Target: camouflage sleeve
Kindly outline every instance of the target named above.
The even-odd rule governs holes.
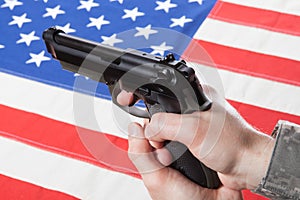
[[[272,136],[276,138],[276,143],[273,152],[272,156],[266,176],[262,180],[258,187],[254,191],[254,192],[273,199],[300,199],[300,126],[286,121],[279,121],[273,132]]]

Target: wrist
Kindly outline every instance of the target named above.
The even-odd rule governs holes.
[[[251,130],[251,133],[249,133],[249,139],[247,143],[248,144],[245,148],[242,155],[240,166],[243,174],[241,177],[243,177],[242,184],[244,189],[253,189],[257,187],[261,181],[264,176],[266,175],[271,158],[275,143],[275,140],[271,137],[265,134],[255,130]]]

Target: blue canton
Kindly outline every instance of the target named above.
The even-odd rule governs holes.
[[[151,45],[145,50],[154,54],[163,55],[174,48],[174,44],[180,44],[179,54],[183,52],[189,42],[176,41],[176,38],[167,38],[155,36],[160,32],[159,28],[164,28],[169,29],[183,33],[191,39],[214,5],[217,0],[163,0],[159,1],[123,0],[82,0],[78,1],[72,0],[65,1],[51,0],[29,0],[25,1],[13,0],[0,1],[0,72],[7,73],[27,78],[44,83],[72,90],[76,75],[61,69],[59,62],[54,61],[46,50],[42,37],[43,31],[52,26],[57,26],[68,33],[91,40],[97,41],[104,44],[125,48],[129,47],[133,37],[136,44],[151,39]],[[104,98],[111,98],[105,86],[100,86],[97,95]],[[126,37],[122,37],[122,33],[127,31]]]

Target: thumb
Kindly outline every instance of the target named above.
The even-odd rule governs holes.
[[[154,150],[147,139],[145,139],[143,131],[143,129],[140,124],[135,123],[131,123],[128,128],[128,155],[130,159],[136,167],[141,175],[156,171],[164,167],[164,166],[157,161],[155,157]]]
[[[201,199],[201,197],[205,197],[209,196],[211,192],[209,189],[203,188],[199,186],[187,179],[181,174],[177,171],[168,167],[164,167],[156,158],[153,152],[153,150],[148,140],[143,137],[143,128],[138,124],[134,123],[129,126],[129,150],[128,148],[129,157],[137,168],[141,175],[144,183],[152,198],[153,199],[163,199],[161,200],[176,199],[180,200],[189,199]],[[163,152],[159,152],[160,155]]]

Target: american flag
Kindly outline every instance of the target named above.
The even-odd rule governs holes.
[[[55,25],[68,33],[114,46],[127,42],[125,38],[119,37],[118,33],[134,29],[131,37],[146,41],[160,33],[158,28],[165,28],[183,33],[191,38],[190,44],[195,42],[200,44],[208,53],[218,68],[218,73],[223,84],[226,98],[246,119],[252,125],[270,135],[278,119],[288,120],[300,124],[300,108],[299,104],[300,94],[300,2],[296,0],[283,1],[279,0],[268,1],[264,0],[169,0],[153,1],[125,0],[82,0],[78,1],[38,0],[5,0],[0,2],[0,84],[0,117],[0,196],[5,199],[150,199],[139,177],[135,172],[126,154],[127,144],[126,136],[115,124],[112,116],[110,96],[105,85],[100,85],[95,98],[98,120],[103,124],[101,132],[84,121],[75,121],[73,114],[73,85],[79,75],[62,70],[58,62],[54,61],[46,51],[41,35],[46,28]],[[96,159],[92,152],[86,148],[78,131],[82,131],[100,143],[97,148],[101,155]],[[158,37],[147,51],[161,55],[173,49],[172,45]],[[197,52],[192,51],[192,46],[187,43],[182,48],[182,57],[197,58]],[[263,199],[263,198],[244,190],[245,199]],[[110,139],[110,144],[102,143],[101,134]],[[123,151],[114,152],[111,148],[111,143]],[[200,71],[208,68],[199,65]],[[196,67],[198,63],[190,63]]]

